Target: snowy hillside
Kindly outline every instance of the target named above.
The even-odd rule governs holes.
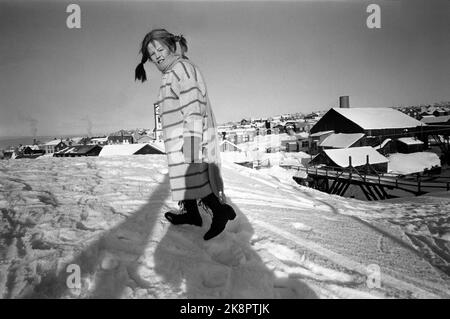
[[[372,203],[337,197],[299,186],[283,172],[253,170],[228,162],[224,163],[225,192],[238,214],[238,218],[228,224],[226,231],[216,238],[206,242],[201,238],[210,226],[211,217],[203,211],[204,227],[170,225],[163,217],[163,213],[176,207],[170,198],[165,155],[138,155],[131,156],[76,158],[44,158],[33,160],[0,161],[0,208],[2,215],[0,230],[0,297],[5,298],[36,297],[76,298],[99,297],[126,298],[431,298],[450,298],[450,197],[448,193],[402,201]],[[81,288],[68,288],[66,284],[69,264],[77,264],[81,270]],[[377,287],[367,283],[375,268],[381,269],[381,285]]]

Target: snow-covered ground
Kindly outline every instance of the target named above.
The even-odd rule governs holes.
[[[236,151],[231,152],[222,152],[222,159],[226,161],[235,163],[250,162],[258,162],[262,166],[266,167],[270,167],[282,165],[303,165],[301,160],[305,160],[309,161],[311,159],[311,155],[303,152],[282,152],[268,153],[264,151],[244,151],[240,152]]]
[[[395,153],[388,156],[389,162],[388,166],[388,170],[390,173],[403,174],[403,175],[417,173],[422,172],[426,169],[430,169],[434,166],[441,167],[441,162],[437,154],[432,152],[418,152],[414,153],[406,154],[399,153]]]
[[[76,158],[39,158],[35,160],[0,161],[0,208],[2,215],[0,230],[0,297],[5,298],[36,297],[77,298],[98,297],[129,298],[450,298],[450,193],[385,202],[364,202],[326,194],[297,185],[290,176],[276,167],[268,170],[253,170],[224,160],[223,169],[227,197],[238,213],[238,218],[229,223],[224,233],[208,242],[201,238],[209,228],[211,217],[202,210],[204,227],[170,225],[163,217],[164,212],[177,207],[170,197],[165,155],[136,155],[131,156]],[[67,288],[68,265],[79,265],[81,272],[81,288]]]

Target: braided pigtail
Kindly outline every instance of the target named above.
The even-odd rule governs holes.
[[[144,52],[142,52],[142,56],[141,61],[137,66],[135,70],[135,80],[140,80],[141,82],[145,82],[147,79],[146,72],[144,66],[144,65],[148,59],[148,57],[146,51]]]

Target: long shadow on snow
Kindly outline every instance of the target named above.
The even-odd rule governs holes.
[[[85,295],[86,287],[82,285],[80,297],[109,298],[119,298],[130,281],[129,275],[130,269],[136,266],[137,259],[144,253],[164,202],[169,195],[168,174],[164,179],[154,190],[144,206],[132,214],[123,222],[106,232],[97,240],[90,244],[77,254],[75,258],[65,263],[58,274],[45,277],[39,284],[35,286],[33,291],[25,294],[20,298],[58,298],[70,295],[66,282],[70,273],[66,272],[66,266],[72,264],[80,266],[82,278],[89,274],[95,276],[95,285],[92,291]],[[102,269],[101,265],[104,257],[103,251],[109,250],[120,251],[129,257],[121,260],[116,267]]]
[[[252,246],[250,239],[254,233],[254,229],[245,215],[234,203],[230,202],[237,214],[236,219],[228,223],[224,232],[215,238],[205,242],[202,237],[209,228],[211,218],[203,216],[203,228],[188,225],[178,226],[170,225],[167,232],[157,247],[154,256],[154,271],[163,282],[170,285],[170,289],[176,292],[184,291],[183,296],[187,298],[274,298],[278,297],[291,298],[303,298],[318,299],[316,293],[305,283],[297,279],[287,279],[282,282],[278,279],[277,284],[273,271],[267,268],[261,258]],[[287,288],[283,293],[275,294],[276,285]]]

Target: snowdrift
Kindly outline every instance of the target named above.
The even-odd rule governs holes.
[[[441,166],[440,159],[436,153],[428,152],[418,152],[409,154],[395,153],[390,155],[389,158],[388,170],[390,173],[403,174],[401,175],[411,174],[415,173],[422,172],[426,169],[430,169],[434,166]]]
[[[163,217],[164,212],[177,207],[170,199],[165,155],[135,155],[104,158],[98,157],[0,161],[0,209],[2,216],[0,227],[0,297],[5,298],[335,298],[448,298],[450,289],[448,241],[450,201],[448,197],[427,197],[409,202],[371,203],[337,197],[299,186],[278,167],[257,171],[224,161],[225,192],[238,215],[217,238],[205,242],[201,237],[209,228],[211,216],[202,209],[203,227],[170,225]],[[79,285],[68,277],[77,268],[81,275]]]

